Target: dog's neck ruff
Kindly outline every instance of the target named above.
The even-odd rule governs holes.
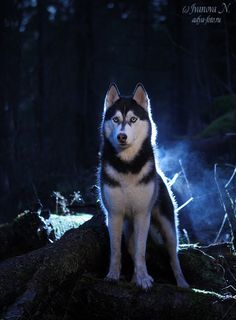
[[[152,160],[154,161],[154,154],[150,139],[148,136],[143,142],[139,149],[131,160],[125,160],[120,157],[119,154],[107,138],[105,138],[103,151],[102,158],[104,163],[108,163],[109,164],[113,167],[119,172],[124,173],[130,173],[128,172],[135,174],[139,173],[142,168],[147,162],[147,161]]]

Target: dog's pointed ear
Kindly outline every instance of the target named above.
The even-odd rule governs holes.
[[[115,83],[113,83],[110,85],[105,98],[104,109],[105,111],[111,106],[120,98],[120,94],[118,88]]]
[[[135,88],[133,95],[133,99],[137,102],[137,104],[141,106],[146,110],[148,110],[149,104],[149,99],[146,91],[144,87],[141,83],[138,83]]]

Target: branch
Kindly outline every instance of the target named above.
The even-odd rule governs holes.
[[[220,197],[220,201],[226,216],[227,216],[228,220],[232,235],[232,241],[234,245],[234,248],[236,248],[236,218],[234,213],[234,209],[231,204],[231,200],[229,192],[226,187],[225,189],[224,187],[224,191],[228,199],[227,204],[227,206],[224,201],[223,194],[220,188],[217,177],[217,168],[218,164],[216,163],[214,166],[214,177],[218,192]],[[220,230],[217,235],[216,239],[218,240],[221,230],[222,232],[224,222],[224,218],[220,229]],[[232,178],[234,175],[234,173],[228,181],[226,185],[229,185],[233,178]]]

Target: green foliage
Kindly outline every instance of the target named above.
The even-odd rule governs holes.
[[[220,134],[225,134],[230,132],[234,132],[236,129],[236,112],[234,111],[230,112],[229,112],[219,117],[215,120],[201,132],[199,136],[205,138]]]
[[[213,100],[212,111],[212,113],[215,119],[199,134],[199,137],[203,138],[207,138],[215,135],[224,134],[231,132],[234,132],[236,129],[236,97],[232,95],[225,95],[217,97]]]
[[[222,95],[224,96],[220,96],[214,99],[213,104],[213,108],[218,115],[222,115],[230,112],[235,110],[236,108],[236,97],[232,95]]]

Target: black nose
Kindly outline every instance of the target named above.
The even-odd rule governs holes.
[[[119,142],[119,143],[124,144],[125,143],[127,139],[127,135],[124,133],[119,133],[117,136],[117,138]]]

